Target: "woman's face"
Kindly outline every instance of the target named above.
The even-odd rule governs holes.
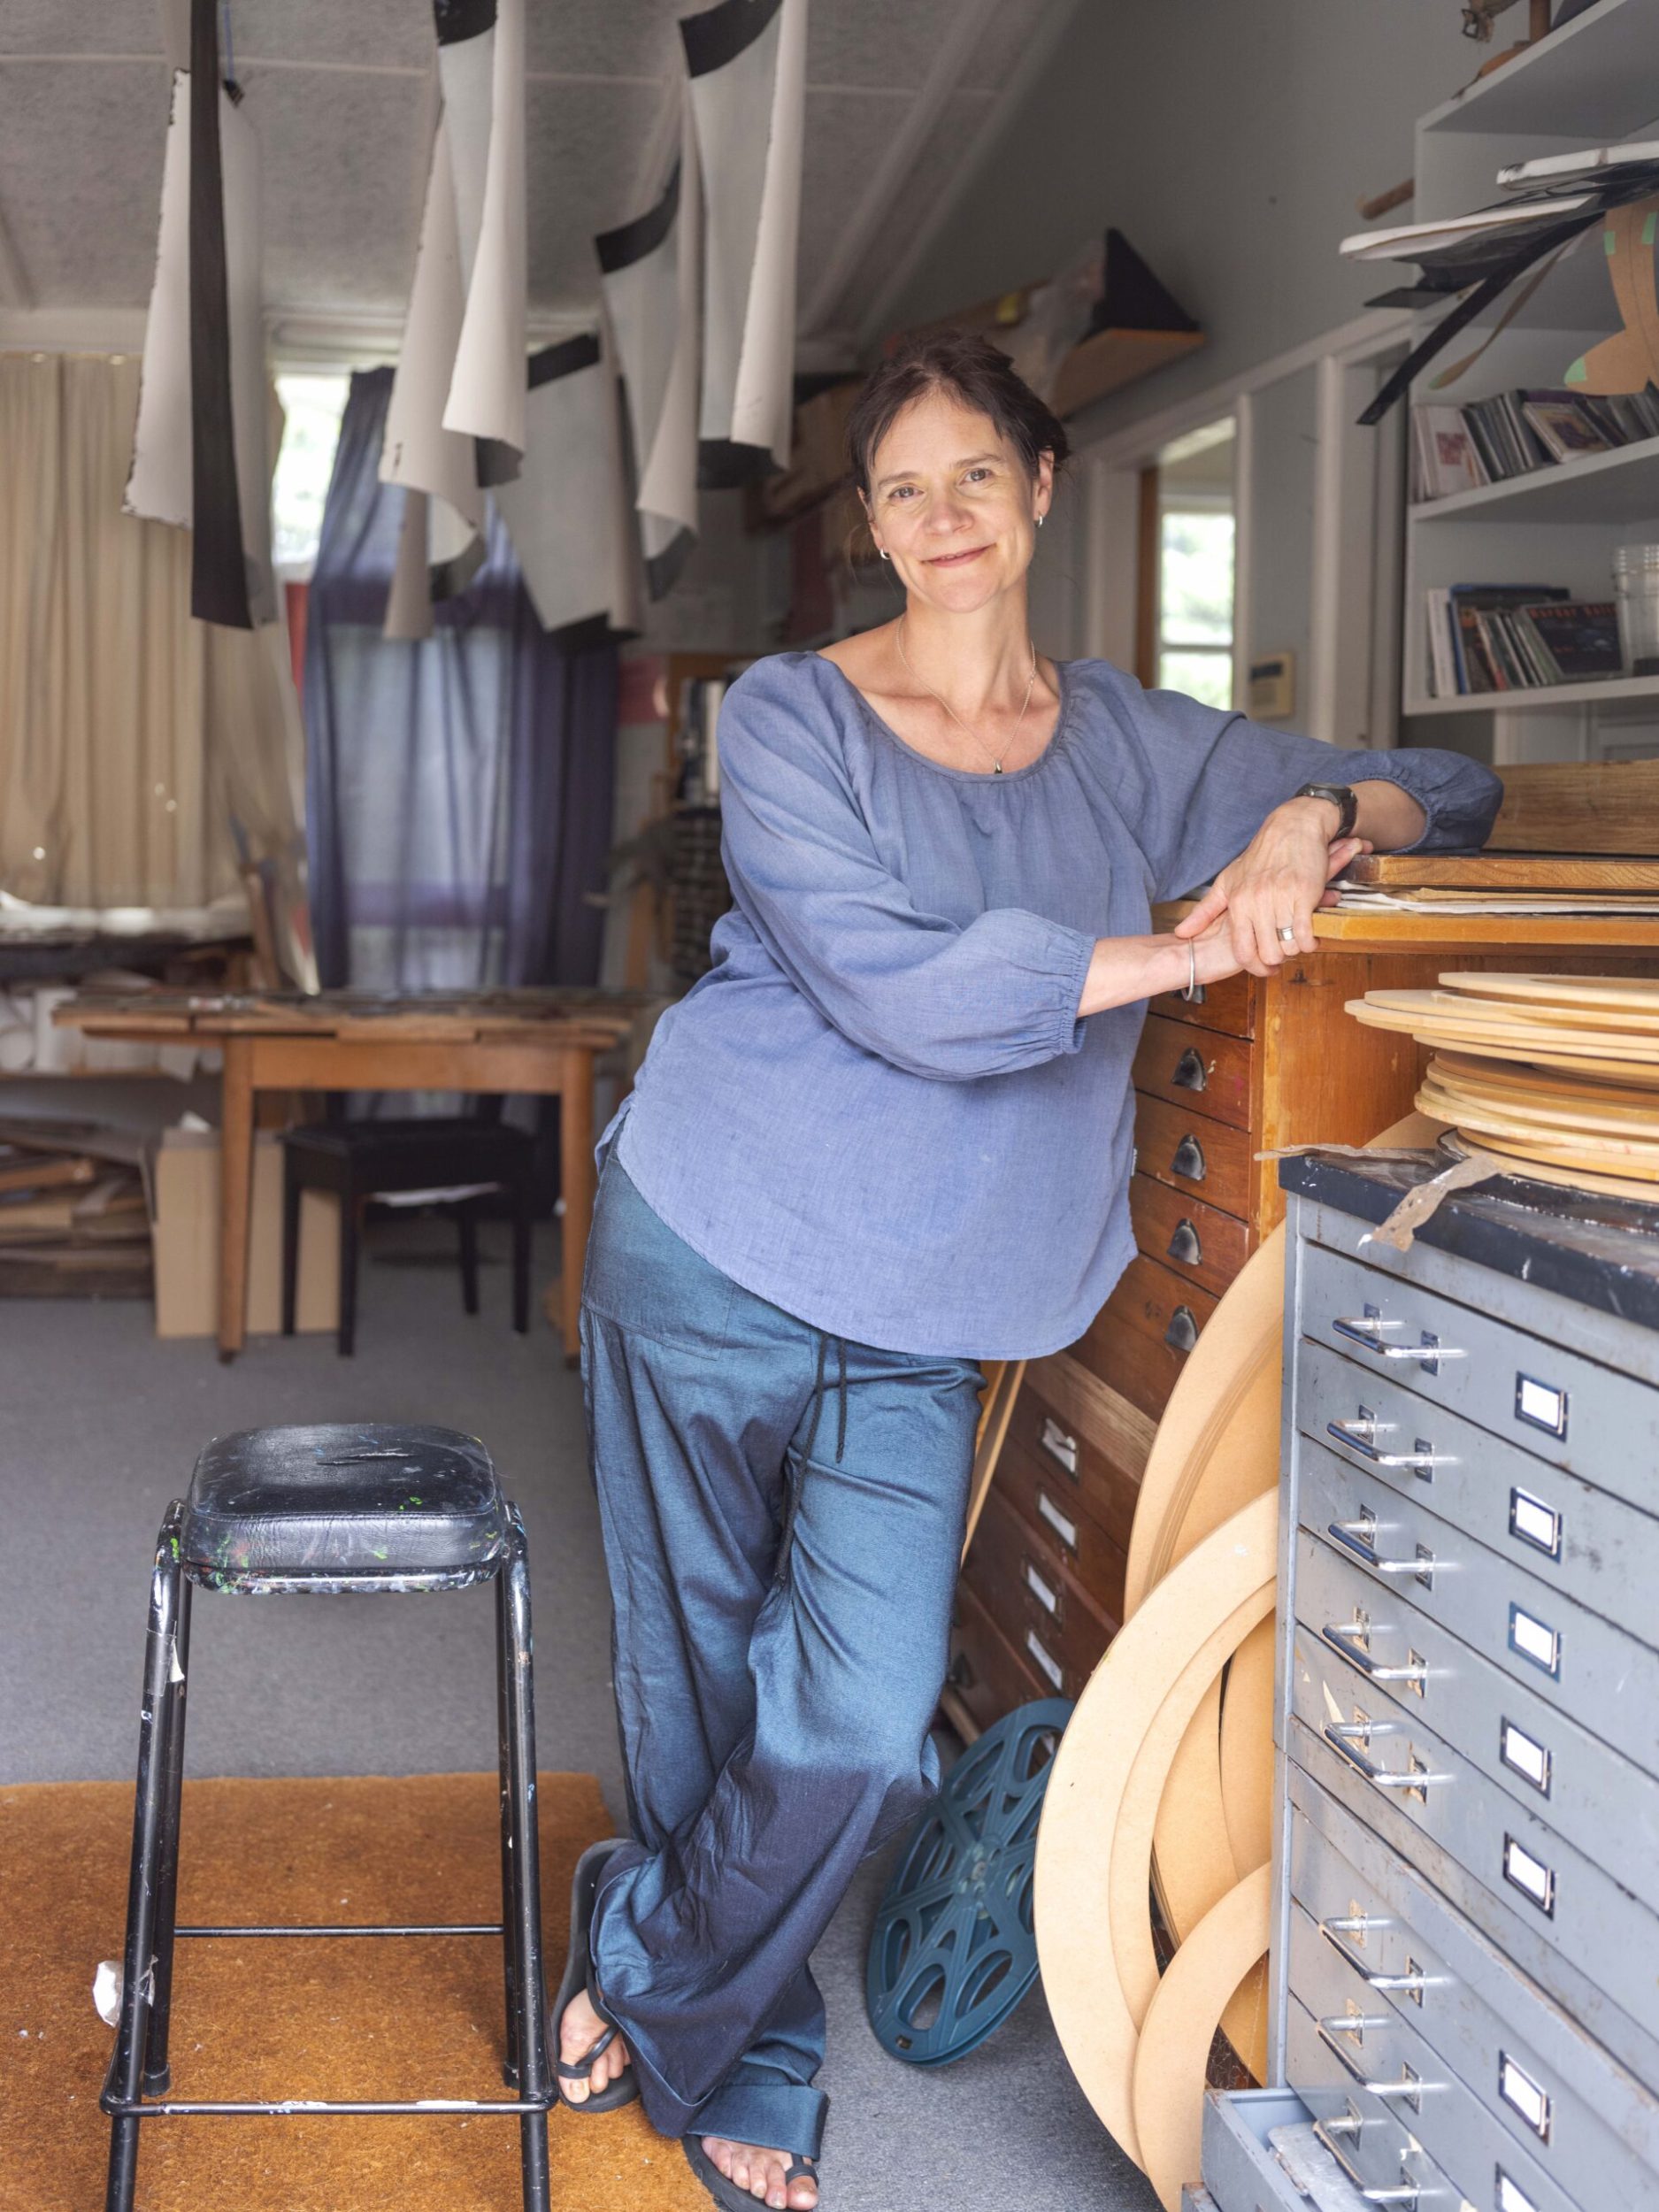
[[[937,389],[913,402],[896,417],[872,456],[867,510],[872,534],[912,596],[943,611],[974,611],[1020,582],[1033,557],[1037,517],[1047,511],[1052,493],[1052,464],[1045,454],[1034,480],[989,418]]]

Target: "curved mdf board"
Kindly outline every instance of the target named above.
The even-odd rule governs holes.
[[[1264,1863],[1238,1884],[1192,1932],[1164,1974],[1146,2019],[1133,2070],[1133,2108],[1141,2162],[1166,2212],[1179,2212],[1182,2185],[1199,2183],[1204,2082],[1209,2049],[1225,2004],[1263,1955],[1268,1943],[1271,1912],[1270,1868]]]
[[[1225,1815],[1220,1756],[1222,1679],[1218,1673],[1208,1688],[1181,1740],[1167,1778],[1154,1833],[1154,1881],[1159,1908],[1171,1936],[1178,1944],[1239,1878]]]
[[[1271,1855],[1272,1787],[1271,1747],[1275,1647],[1274,1622],[1270,1617],[1245,1639],[1229,1663],[1221,1713],[1219,1742],[1222,1800],[1232,1855],[1236,1863],[1248,1869],[1264,1863]]]
[[[1129,2154],[1140,2160],[1131,2097],[1137,2025],[1118,1977],[1111,1944],[1109,1871],[1119,1811],[1141,1746],[1170,1691],[1189,1670],[1199,1674],[1192,1704],[1261,1615],[1263,1590],[1270,1605],[1276,1571],[1277,1491],[1264,1493],[1203,1541],[1154,1589],[1110,1646],[1083,1693],[1056,1755],[1038,1834],[1034,1876],[1035,1932],[1045,1991],[1067,2061],[1100,2118]]]
[[[1113,1825],[1108,1866],[1109,1917],[1113,1961],[1125,2002],[1137,2025],[1143,2022],[1158,1985],[1159,1976],[1147,1905],[1155,1824],[1174,1757],[1185,1732],[1232,1654],[1265,1623],[1271,1631],[1276,1587],[1270,1574],[1248,1604],[1234,1610],[1226,1626],[1206,1639],[1170,1686],[1150,1722],[1132,1763]],[[1224,1634],[1236,1631],[1232,1644],[1225,1643]]]

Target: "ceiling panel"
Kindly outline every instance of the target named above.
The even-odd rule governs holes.
[[[347,4],[319,9],[316,0],[230,0],[230,41],[239,67],[243,59],[265,58],[372,67],[391,65],[425,69],[436,53],[432,12],[426,0],[347,0]]]
[[[875,98],[865,92],[830,93],[815,89],[808,91],[798,267],[798,297],[803,309],[812,297],[849,220],[855,219],[872,184],[873,174],[910,106],[907,96]]]
[[[886,280],[914,243],[918,216],[933,211],[985,127],[993,106],[993,96],[986,91],[955,92],[944,104],[936,124],[921,148],[902,192],[862,258],[849,304],[849,313],[877,296]]]
[[[583,75],[664,76],[679,65],[678,10],[664,0],[529,0],[526,19],[526,60],[530,71]]]
[[[246,73],[246,111],[258,134],[263,158],[266,298],[271,308],[322,304],[375,308],[403,305],[412,273],[428,113],[425,78],[265,68],[250,65]]]
[[[163,149],[168,110],[168,73],[159,58],[129,63],[0,64],[0,207],[36,305],[142,305],[148,297],[153,267]]]
[[[926,80],[952,21],[965,0],[813,0],[809,14],[808,81],[813,85],[916,88]]]
[[[157,0],[4,0],[0,6],[0,53],[85,53],[157,55],[162,51]]]
[[[1077,0],[996,0],[985,30],[959,79],[961,88],[1000,91],[1023,61],[1029,46],[1041,31],[1045,36],[1057,12],[1070,12]]]

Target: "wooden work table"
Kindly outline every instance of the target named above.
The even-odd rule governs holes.
[[[219,1343],[220,1359],[232,1360],[244,1343],[255,1101],[260,1091],[419,1090],[557,1095],[560,1101],[560,1175],[563,1213],[559,1323],[568,1363],[576,1359],[581,1274],[595,1192],[593,1092],[595,1056],[625,1037],[642,1001],[632,993],[552,989],[488,991],[467,996],[408,994],[390,998],[356,993],[216,995],[167,992],[82,995],[58,1008],[54,1019],[91,1036],[217,1048],[223,1053]]]

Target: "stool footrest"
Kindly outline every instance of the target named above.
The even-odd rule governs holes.
[[[111,2116],[138,2118],[151,2116],[430,2116],[438,2114],[526,2116],[548,2112],[557,2100],[555,2092],[543,2100],[431,2099],[414,2101],[334,2101],[293,2099],[273,2101],[225,2101],[165,2100],[150,2102],[127,2101],[108,2096],[100,2099],[101,2108]]]
[[[180,1925],[173,1932],[179,1938],[323,1938],[456,1936],[502,1936],[504,1928],[501,1922],[455,1924]]]

